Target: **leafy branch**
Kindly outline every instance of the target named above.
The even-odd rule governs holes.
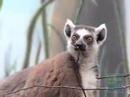
[[[2,8],[3,0],[0,0],[0,10]]]
[[[32,20],[29,26],[27,34],[27,44],[25,57],[24,61],[23,68],[27,68],[28,67],[31,53],[32,48],[31,50],[32,42],[32,40],[33,36],[36,23],[39,17],[42,13],[44,8],[46,8],[47,5],[54,1],[55,0],[47,0],[49,1],[45,1],[42,5],[37,11],[33,18],[32,19]]]

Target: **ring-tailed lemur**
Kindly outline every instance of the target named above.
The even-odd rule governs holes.
[[[98,62],[98,58],[97,60],[99,50],[101,45],[103,44],[106,39],[107,35],[107,29],[105,25],[106,24],[103,24],[98,27],[94,27],[82,25],[75,25],[71,20],[67,20],[66,25],[65,23],[64,31],[67,41],[67,49],[70,54],[75,58],[76,61],[77,57],[78,56],[79,58],[79,70],[81,78],[81,80],[83,88],[97,88],[97,81],[96,77],[98,74],[97,69]],[[91,92],[87,92],[85,93],[89,96],[87,97],[95,97],[94,91],[89,91]],[[79,54],[79,57],[78,55]]]
[[[97,72],[94,67],[98,64],[97,62],[97,58],[100,47],[104,42],[106,40],[107,34],[107,30],[105,24],[103,24],[98,27],[93,27],[81,25],[74,25],[71,20],[67,20],[64,27],[64,33],[66,37],[67,41],[67,51],[59,54],[54,57],[47,60],[38,65],[35,66],[35,67],[24,70],[23,71],[5,79],[5,80],[1,81],[0,86],[0,97],[6,97],[4,96],[11,97],[84,97],[83,93],[81,90],[66,88],[53,88],[50,86],[60,86],[79,87],[79,84],[75,75],[74,69],[75,63],[75,59],[76,61],[78,56],[79,58],[78,65],[79,65],[78,69],[80,76],[80,85],[81,83],[83,88],[96,88],[97,86],[97,80],[96,78]],[[86,91],[86,93],[87,97],[96,97],[94,94],[95,91]],[[8,94],[10,95],[5,95]]]

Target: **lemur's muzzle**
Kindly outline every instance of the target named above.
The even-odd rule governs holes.
[[[86,49],[86,48],[85,44],[81,43],[80,44],[76,44],[75,46],[75,50],[85,51]]]

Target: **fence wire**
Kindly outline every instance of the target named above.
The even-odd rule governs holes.
[[[82,90],[82,88],[81,87],[67,86],[56,86],[42,85],[35,85],[30,87],[29,87],[16,90],[16,91],[6,93],[3,95],[8,95],[18,93],[18,92],[28,90],[34,88],[64,88],[71,89]],[[99,90],[101,91],[104,90],[102,91],[107,90],[113,90],[111,91],[115,90],[114,91],[123,89],[127,89],[130,88],[130,85],[122,85],[124,86],[117,87],[113,87],[111,88],[107,87],[93,88],[86,88],[84,89],[83,87],[83,90],[88,91],[95,90]],[[125,78],[130,77],[130,74],[124,74],[122,75],[112,75],[99,77],[96,78],[100,80],[101,79],[112,78],[114,77],[123,78],[121,77]],[[2,91],[5,89],[1,89]]]
[[[102,79],[111,78],[115,78],[113,77],[119,78],[124,77],[125,78],[130,76],[130,74],[124,74],[120,75],[111,75],[107,76],[97,77],[97,79]]]

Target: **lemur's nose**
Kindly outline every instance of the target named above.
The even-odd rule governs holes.
[[[86,47],[85,44],[81,43],[77,43],[75,46],[75,50],[80,50],[84,51]]]

